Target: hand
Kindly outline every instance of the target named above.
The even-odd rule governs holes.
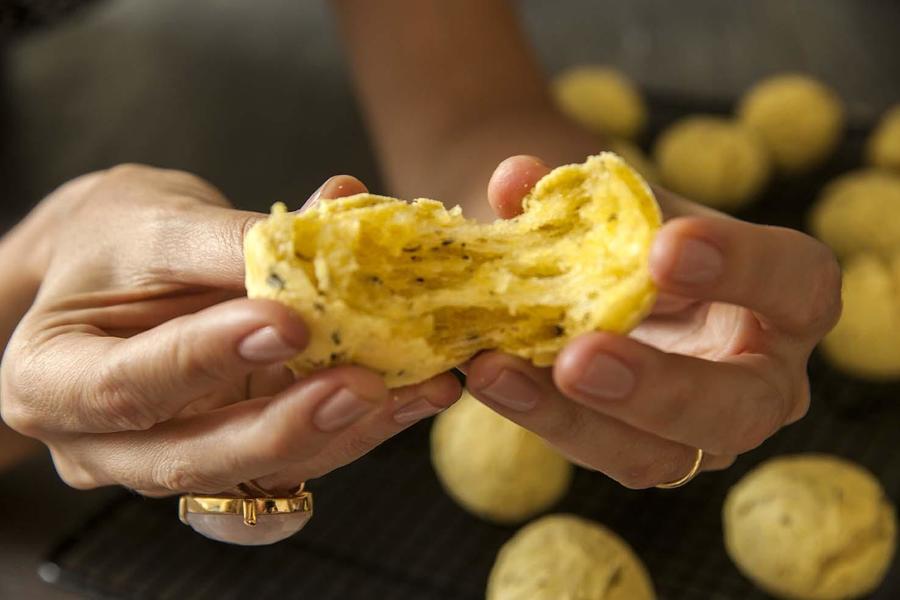
[[[47,444],[60,475],[71,486],[82,489],[119,483],[151,497],[186,492],[219,493],[251,478],[268,489],[285,490],[348,463],[419,419],[435,413],[459,398],[459,383],[448,373],[412,387],[388,391],[379,376],[360,367],[338,367],[298,381],[280,364],[304,348],[308,329],[294,312],[276,302],[243,298],[243,235],[263,215],[234,210],[217,190],[190,174],[136,166],[124,166],[78,179],[55,192],[41,207],[43,242],[35,248],[34,263],[43,281],[36,300],[14,333],[2,362],[2,417],[14,428]],[[366,191],[360,181],[343,175],[328,180],[311,200]]]
[[[702,469],[720,469],[732,464],[736,455],[753,449],[784,425],[803,417],[810,403],[806,365],[811,349],[836,322],[840,312],[840,270],[832,254],[824,245],[797,231],[742,222],[657,189],[657,196],[668,220],[657,235],[650,256],[650,270],[661,295],[652,313],[629,337],[597,332],[574,339],[558,356],[552,369],[536,368],[524,360],[494,352],[481,354],[467,366],[469,390],[494,410],[545,438],[574,462],[603,472],[629,488],[643,488],[678,479],[690,470],[698,447],[706,452]],[[520,213],[522,197],[549,169],[536,158],[521,156],[505,160],[495,172],[489,187],[489,202],[499,217],[508,218]]]

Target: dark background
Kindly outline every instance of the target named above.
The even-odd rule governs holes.
[[[265,210],[274,200],[300,202],[329,175],[344,171],[358,175],[378,190],[377,171],[352,95],[351,87],[326,2],[309,0],[120,0],[94,3],[55,24],[18,35],[3,47],[0,87],[0,232],[14,222],[46,193],[73,176],[128,160],[193,171],[216,183],[239,207]],[[699,108],[727,106],[755,80],[773,72],[795,70],[811,73],[835,87],[847,103],[856,130],[868,128],[885,107],[900,100],[900,2],[869,0],[714,0],[526,1],[520,2],[528,29],[549,72],[577,62],[602,62],[619,66],[655,96],[682,97]],[[77,492],[60,485],[48,460],[41,456],[0,479],[0,598],[67,598],[71,596],[41,583],[35,573],[41,557],[62,537],[111,497],[111,491]]]

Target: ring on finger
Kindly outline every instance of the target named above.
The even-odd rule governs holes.
[[[251,485],[244,482],[238,486],[242,494],[203,495],[187,494],[181,496],[179,503],[179,519],[202,535],[218,541],[246,545],[263,545],[278,542],[296,533],[306,525],[313,513],[313,498],[311,493],[304,490],[303,482],[286,494],[275,494],[252,481]]]
[[[703,460],[704,454],[702,449],[698,448],[696,451],[696,457],[689,471],[682,477],[673,481],[656,485],[655,487],[661,489],[674,489],[685,485],[695,478],[699,472]]]

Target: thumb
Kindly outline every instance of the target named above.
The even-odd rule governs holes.
[[[515,217],[522,212],[522,201],[540,179],[550,171],[549,167],[539,159],[533,156],[525,155],[519,155],[508,158],[500,163],[493,173],[488,185],[488,197],[491,207],[498,216],[504,219]]]
[[[183,245],[180,260],[172,267],[171,274],[175,282],[236,290],[244,290],[244,269],[243,246],[245,237],[254,224],[264,218],[264,214],[210,205],[200,205],[179,226],[184,228],[180,234],[172,237],[177,241],[188,240]],[[348,175],[338,175],[328,179],[315,191],[303,205],[301,210],[307,210],[322,200],[338,198],[368,191],[358,179]]]

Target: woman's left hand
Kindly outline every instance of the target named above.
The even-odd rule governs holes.
[[[737,455],[758,446],[780,428],[801,418],[809,407],[809,390],[805,364],[814,346],[836,322],[840,312],[841,271],[830,249],[808,236],[792,229],[746,223],[657,190],[657,197],[668,220],[657,235],[651,251],[650,269],[660,294],[652,314],[628,336],[592,332],[574,339],[559,355],[552,368],[538,368],[521,359],[493,351],[479,355],[467,366],[469,391],[494,410],[543,437],[576,463],[601,471],[629,488],[644,488],[679,479],[690,471],[699,449],[704,450],[703,470],[729,467]],[[535,157],[517,156],[502,162],[489,185],[489,202],[499,217],[508,218],[520,213],[522,197],[549,169]]]

